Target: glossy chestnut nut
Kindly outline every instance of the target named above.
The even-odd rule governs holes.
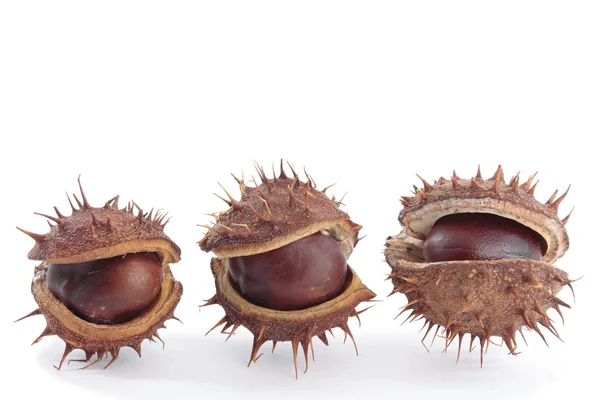
[[[540,235],[531,229],[513,220],[489,213],[461,213],[448,215],[436,221],[424,243],[423,252],[424,260],[428,262],[463,260],[495,260],[511,258],[523,258],[541,260],[547,244]]]
[[[347,264],[344,254],[335,240],[328,235],[320,233],[316,233],[274,250],[249,256],[233,257],[230,261],[230,273],[231,277],[244,297],[253,304],[272,309],[283,311],[299,310],[320,304],[335,297],[342,291],[347,273]]]
[[[51,292],[70,310],[81,318],[93,323],[102,324],[119,324],[133,319],[150,306],[160,291],[164,274],[161,260],[156,253],[135,253],[110,258],[74,264],[49,264],[48,269],[48,286]]]

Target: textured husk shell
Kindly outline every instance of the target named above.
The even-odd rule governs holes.
[[[564,224],[557,216],[558,208],[565,195],[555,199],[556,194],[545,204],[536,200],[534,196],[535,185],[530,187],[532,179],[520,185],[518,178],[513,177],[509,183],[505,184],[503,171],[500,167],[496,174],[486,181],[479,175],[470,179],[461,179],[455,176],[450,179],[441,178],[433,184],[417,190],[417,195],[403,200],[406,204],[398,217],[406,235],[423,240],[428,234],[435,221],[446,215],[456,213],[490,213],[514,220],[530,228],[540,234],[547,241],[548,248],[542,260],[552,264],[565,253],[569,246],[569,240]]]
[[[34,260],[41,260],[51,263],[61,264],[76,263],[113,257],[119,255],[135,252],[158,252],[167,263],[174,263],[180,261],[180,248],[163,232],[163,225],[151,216],[142,214],[134,215],[132,205],[125,209],[120,209],[109,206],[102,208],[87,207],[74,210],[71,216],[60,218],[61,222],[53,226],[43,240],[39,240],[28,254],[28,258]]]
[[[523,326],[541,333],[537,324],[541,324],[555,334],[555,328],[545,312],[551,307],[555,309],[564,304],[556,295],[568,280],[566,273],[542,261],[508,259],[506,260],[474,261],[469,262],[455,261],[431,263],[426,269],[420,264],[399,260],[391,275],[395,290],[406,294],[409,305],[403,311],[412,310],[408,317],[416,319],[424,315],[430,326],[442,326],[447,339],[453,339],[458,334],[468,334],[486,342],[494,335],[502,338],[511,352],[515,354],[516,346],[515,332]]]
[[[97,359],[83,368],[99,363],[109,353],[112,357],[107,367],[117,359],[121,347],[132,347],[141,357],[141,344],[144,339],[160,339],[157,330],[165,327],[165,322],[170,319],[177,319],[173,314],[182,294],[182,285],[173,278],[169,265],[180,260],[180,248],[162,232],[167,222],[163,222],[165,215],[144,212],[132,201],[123,209],[118,209],[118,196],[110,200],[101,208],[91,207],[81,189],[82,202],[74,195],[79,208],[74,207],[69,198],[72,209],[71,216],[64,216],[55,208],[57,217],[39,214],[55,222],[48,233],[44,235],[23,231],[36,241],[34,248],[28,254],[28,258],[43,261],[35,270],[31,290],[39,308],[23,318],[43,314],[48,325],[34,343],[46,336],[56,335],[65,341],[65,351],[57,369],[61,368],[68,354],[77,348],[85,351],[87,362],[95,354]],[[122,324],[110,325],[95,324],[84,320],[75,315],[50,292],[46,278],[48,265],[75,263],[103,259],[136,252],[156,252],[161,258],[164,271],[164,276],[160,293],[151,306],[135,319]],[[133,213],[136,207],[139,214]]]
[[[230,207],[227,211],[214,215],[216,220],[212,226],[204,226],[209,230],[199,244],[202,250],[214,252],[218,257],[212,259],[211,266],[216,282],[217,294],[204,305],[220,304],[227,314],[212,329],[224,324],[222,332],[232,335],[239,326],[244,326],[255,336],[249,364],[257,359],[258,348],[267,341],[291,341],[297,377],[297,346],[302,346],[308,368],[308,349],[312,347],[312,339],[315,335],[327,345],[326,331],[339,327],[355,341],[348,326],[348,319],[366,310],[356,311],[358,303],[371,300],[376,295],[362,284],[355,272],[349,266],[345,289],[342,294],[324,303],[304,310],[288,311],[276,311],[254,305],[243,298],[231,284],[228,270],[229,258],[267,252],[281,247],[317,232],[325,232],[335,239],[348,259],[358,241],[358,232],[363,227],[352,222],[347,214],[339,209],[341,202],[327,196],[326,189],[318,190],[312,178],[307,174],[307,182],[302,182],[294,170],[292,178],[286,176],[282,163],[280,175],[269,179],[262,168],[256,167],[262,183],[252,187],[247,187],[243,179],[237,179],[242,196],[239,202],[226,192],[229,200],[225,200]]]
[[[256,254],[276,249],[320,231],[327,231],[338,243],[348,258],[358,240],[357,236],[362,226],[352,222],[347,214],[338,208],[341,203],[329,198],[325,192],[317,190],[309,175],[306,183],[301,181],[294,171],[294,178],[287,177],[283,171],[279,176],[269,180],[261,168],[257,168],[262,181],[260,185],[253,187],[246,186],[243,180],[238,180],[242,196],[240,201],[236,201],[227,193],[229,200],[224,200],[231,206],[228,210],[215,216],[216,221],[199,243],[202,250],[213,253],[219,257],[226,258]]]
[[[280,311],[264,308],[253,304],[244,299],[233,286],[228,271],[228,259],[212,258],[211,263],[211,268],[216,281],[216,294],[207,304],[221,304],[226,314],[213,329],[223,324],[222,334],[231,327],[231,335],[240,325],[245,327],[255,336],[249,363],[256,360],[259,349],[266,341],[272,341],[274,346],[277,342],[286,341],[292,341],[295,366],[299,343],[304,351],[306,368],[308,368],[308,348],[313,346],[312,338],[316,336],[327,345],[326,332],[336,327],[341,329],[354,340],[348,324],[349,317],[358,317],[360,312],[356,311],[355,307],[362,302],[370,300],[376,295],[364,285],[353,270],[349,267],[345,286],[342,293],[327,302],[306,309],[294,311]]]
[[[533,197],[536,184],[532,185],[534,175],[520,186],[518,174],[506,184],[501,166],[489,180],[483,180],[479,170],[473,179],[460,179],[454,174],[450,179],[440,178],[433,185],[423,180],[424,188],[415,188],[415,196],[400,199],[404,207],[399,217],[403,230],[399,235],[388,238],[385,249],[386,260],[393,270],[389,277],[394,285],[393,293],[404,293],[409,301],[399,314],[411,310],[407,320],[425,319],[425,326],[429,324],[424,339],[435,325],[442,328],[448,344],[458,337],[460,345],[465,334],[471,334],[471,345],[476,337],[484,349],[488,347],[492,336],[501,337],[513,355],[517,347],[515,332],[524,328],[535,331],[545,340],[538,325],[542,325],[558,338],[557,332],[547,314],[549,307],[560,312],[559,306],[569,307],[556,296],[563,286],[572,284],[567,273],[551,265],[568,250],[569,242],[565,226],[570,214],[562,220],[557,217],[558,207],[567,193],[556,199],[556,191],[544,205]],[[423,243],[433,225],[439,218],[454,213],[489,213],[512,219],[538,232],[547,242],[548,248],[541,261],[521,259],[449,261],[443,262],[425,262],[423,256]]]
[[[156,330],[165,327],[165,322],[170,319],[175,319],[174,311],[179,301],[183,291],[182,285],[173,278],[169,267],[165,266],[165,273],[159,295],[151,307],[134,319],[125,323],[117,325],[110,325],[94,324],[79,318],[60,302],[49,290],[46,278],[47,264],[37,266],[31,289],[40,311],[46,319],[47,326],[36,342],[45,336],[56,335],[66,342],[64,355],[58,367],[59,369],[70,352],[76,349],[82,349],[86,354],[86,362],[96,353],[97,359],[94,363],[99,362],[105,355],[109,354],[113,357],[109,365],[117,359],[121,347],[131,347],[141,356],[141,344],[146,338],[154,342],[155,338],[163,342]]]

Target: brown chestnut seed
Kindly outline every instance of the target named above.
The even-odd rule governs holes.
[[[245,298],[254,304],[268,308],[283,311],[299,310],[320,304],[335,297],[341,292],[346,278],[347,268],[346,258],[335,240],[328,235],[317,233],[268,252],[247,256],[233,257],[230,261],[230,275],[241,291]]]
[[[87,321],[99,324],[118,324],[131,320],[147,309],[157,296],[160,290],[164,274],[162,264],[156,253],[135,253],[110,258],[73,264],[48,264],[48,286],[51,292],[68,308],[74,313]]]
[[[398,217],[403,229],[398,235],[388,237],[385,249],[385,257],[392,270],[388,277],[395,287],[390,294],[401,293],[409,300],[396,317],[408,311],[407,321],[424,320],[423,345],[429,335],[433,335],[432,345],[441,329],[447,349],[454,340],[458,341],[458,360],[464,338],[470,336],[470,350],[478,340],[481,366],[489,344],[497,337],[513,356],[518,354],[517,331],[521,333],[523,328],[536,333],[546,342],[542,327],[561,339],[548,312],[553,308],[562,319],[561,307],[571,307],[557,296],[564,285],[573,290],[568,274],[552,265],[569,249],[569,240],[565,225],[572,214],[559,218],[559,207],[569,190],[560,195],[556,190],[544,204],[533,197],[537,184],[534,174],[520,184],[519,173],[506,182],[502,166],[498,167],[490,179],[484,179],[479,169],[474,177],[462,179],[455,172],[448,178],[441,177],[432,183],[420,178],[424,185],[420,188],[414,186],[414,195],[401,197],[402,209]]]
[[[533,230],[513,220],[492,214],[478,213],[462,213],[448,215],[437,220],[424,242],[423,249],[423,254],[425,261],[479,260],[487,260],[511,258],[524,258],[542,260],[542,242],[545,246],[545,241]]]
[[[47,336],[56,335],[65,342],[64,354],[56,367],[59,371],[72,350],[81,349],[85,354],[83,361],[88,362],[95,354],[96,358],[82,368],[87,368],[101,362],[108,354],[112,357],[105,368],[117,360],[120,350],[124,347],[131,347],[140,355],[143,340],[162,341],[157,331],[165,326],[166,321],[177,318],[173,314],[182,294],[183,286],[172,275],[169,264],[180,261],[180,248],[163,232],[168,220],[163,212],[145,212],[133,201],[123,208],[119,208],[119,196],[115,196],[98,208],[90,205],[78,179],[81,199],[73,194],[74,203],[67,194],[71,215],[64,215],[54,206],[55,216],[37,213],[50,220],[50,231],[45,234],[34,233],[18,228],[36,242],[28,255],[29,259],[42,261],[35,267],[31,290],[38,308],[19,320],[42,314],[46,321],[46,326],[33,345]]]

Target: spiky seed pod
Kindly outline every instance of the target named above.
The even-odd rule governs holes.
[[[310,347],[314,359],[313,340],[315,336],[328,345],[326,332],[338,327],[355,342],[347,322],[351,316],[359,318],[360,311],[355,310],[359,303],[369,301],[376,295],[360,281],[357,275],[345,262],[340,291],[336,295],[308,308],[287,310],[268,308],[258,305],[261,299],[254,299],[243,289],[243,284],[252,281],[261,289],[266,288],[267,296],[273,292],[272,274],[281,277],[297,275],[291,286],[307,285],[307,274],[313,279],[323,272],[318,270],[304,273],[304,266],[293,266],[294,261],[275,266],[279,271],[260,266],[260,270],[269,272],[256,272],[258,268],[246,268],[245,282],[236,281],[232,273],[232,261],[239,265],[259,265],[256,256],[268,260],[270,254],[278,254],[273,259],[287,257],[291,260],[306,258],[313,248],[307,250],[303,257],[296,257],[296,251],[302,251],[302,247],[294,244],[306,241],[327,246],[327,242],[333,240],[339,249],[342,259],[349,257],[358,241],[358,232],[362,227],[352,222],[347,214],[339,209],[341,202],[327,196],[327,189],[317,190],[316,185],[308,173],[304,183],[290,165],[293,177],[288,177],[281,161],[279,177],[273,171],[273,178],[268,178],[263,169],[256,164],[261,183],[254,182],[254,186],[247,186],[243,178],[235,178],[240,188],[242,198],[238,201],[225,191],[227,199],[221,197],[229,206],[228,210],[215,215],[216,221],[212,226],[205,226],[208,230],[199,244],[202,250],[214,252],[217,257],[212,259],[211,268],[216,281],[216,295],[204,305],[220,304],[226,314],[209,332],[224,324],[221,332],[228,334],[228,338],[241,326],[245,327],[255,336],[248,365],[257,360],[260,347],[267,341],[273,341],[273,350],[277,342],[291,341],[295,371],[298,376],[297,357],[299,345],[303,349],[306,367],[305,373],[308,368],[308,351]],[[305,289],[306,297],[316,289],[312,286]],[[330,257],[331,250],[318,258]],[[270,304],[277,304],[277,297],[272,298]],[[303,273],[296,274],[300,267]]]
[[[400,198],[404,207],[398,218],[403,228],[399,235],[387,239],[385,250],[386,260],[393,270],[389,276],[394,286],[392,293],[404,293],[408,299],[400,314],[410,310],[409,319],[425,319],[426,332],[423,342],[436,325],[434,339],[441,327],[446,339],[446,348],[457,337],[459,342],[459,358],[463,336],[471,334],[471,348],[476,338],[480,343],[481,364],[492,337],[497,336],[505,343],[511,354],[516,355],[516,332],[525,328],[536,332],[546,341],[540,329],[541,325],[561,339],[546,311],[552,307],[562,316],[560,307],[570,307],[555,296],[566,285],[572,288],[567,273],[551,265],[570,247],[565,225],[571,213],[562,219],[558,218],[558,208],[569,190],[556,199],[557,192],[544,204],[534,198],[534,174],[525,182],[519,185],[519,173],[506,184],[501,165],[491,178],[484,181],[479,168],[475,177],[461,180],[454,171],[452,178],[440,178],[432,184],[424,180],[424,189],[417,188],[414,196]],[[498,257],[489,255],[499,249],[510,254],[510,245],[522,245],[524,240],[532,241],[532,237],[538,237],[542,256],[537,259],[533,256],[525,258]],[[483,217],[493,225],[504,218],[518,222],[503,225],[521,225],[522,233],[516,233],[515,227],[506,228],[496,224],[499,235],[489,235],[495,239],[481,239],[482,214],[491,214],[493,218]],[[471,222],[474,231],[466,234],[452,230],[465,225],[461,219]],[[452,240],[462,236],[467,238],[461,249],[452,249]],[[427,253],[423,247],[442,245],[448,248]],[[475,252],[467,257],[455,258],[464,249]],[[482,245],[479,240],[492,240]],[[432,262],[431,254],[439,258]],[[528,243],[522,247],[529,252]]]
[[[169,264],[180,261],[180,249],[163,231],[168,221],[165,214],[151,212],[146,213],[133,202],[120,209],[117,196],[106,202],[103,207],[95,208],[90,205],[78,179],[82,201],[73,193],[77,206],[68,197],[72,210],[71,216],[65,216],[55,207],[57,217],[39,214],[55,222],[47,234],[36,234],[17,228],[35,240],[35,245],[28,255],[29,259],[43,261],[35,269],[31,289],[38,308],[18,321],[31,316],[41,314],[45,317],[47,325],[43,332],[33,343],[37,343],[45,336],[56,335],[65,341],[65,350],[57,369],[61,368],[69,353],[78,348],[85,352],[85,360],[75,360],[89,362],[94,353],[98,358],[82,368],[87,368],[99,362],[109,354],[113,357],[105,368],[115,362],[122,347],[131,347],[141,356],[141,345],[144,339],[163,341],[157,332],[170,319],[177,319],[173,314],[182,294],[182,285],[172,277]],[[133,253],[155,253],[164,270],[157,287],[158,294],[147,308],[131,320],[115,325],[93,323],[77,315],[57,298],[49,286],[49,270],[53,268],[60,273],[61,265],[68,264],[76,267]],[[106,274],[107,280],[115,276]]]

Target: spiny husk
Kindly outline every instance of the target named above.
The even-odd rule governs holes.
[[[56,335],[65,341],[65,352],[57,368],[61,368],[67,356],[75,349],[82,349],[86,355],[85,359],[72,361],[89,361],[95,353],[98,358],[83,368],[89,367],[101,361],[106,354],[113,356],[107,367],[115,361],[122,347],[131,347],[141,356],[141,343],[145,339],[162,341],[157,332],[170,319],[177,319],[173,314],[182,294],[182,285],[173,278],[169,264],[180,260],[180,248],[164,234],[163,229],[168,221],[164,221],[165,214],[145,213],[132,201],[123,209],[118,209],[118,195],[110,200],[101,208],[90,207],[80,183],[82,202],[73,194],[79,208],[74,207],[70,199],[73,214],[64,217],[55,206],[57,217],[39,214],[55,222],[47,235],[37,234],[19,229],[34,239],[36,243],[28,258],[45,261],[35,268],[31,289],[39,308],[19,320],[35,315],[43,314],[48,324],[34,344],[46,336]],[[150,307],[134,319],[125,323],[113,325],[95,324],[84,320],[75,315],[50,292],[47,281],[48,264],[78,263],[112,257],[137,252],[156,252],[161,257],[164,273],[161,291]],[[134,215],[134,207],[139,211]]]
[[[174,263],[180,261],[180,249],[163,231],[168,220],[164,221],[166,214],[151,211],[146,213],[132,201],[126,207],[118,209],[118,195],[107,201],[103,207],[95,208],[90,206],[80,184],[82,202],[73,194],[78,207],[74,207],[69,197],[72,212],[71,216],[65,216],[55,207],[56,217],[44,214],[35,213],[55,222],[47,234],[35,234],[18,228],[35,240],[35,245],[29,253],[28,258],[34,260],[41,260],[51,263],[59,264],[76,263],[113,257],[119,255],[136,252],[157,252],[166,263]],[[133,213],[136,208],[139,214]]]
[[[535,331],[546,341],[539,327],[543,326],[560,339],[552,320],[547,315],[548,308],[553,308],[560,313],[559,306],[570,307],[556,296],[562,287],[570,283],[566,273],[544,262],[531,260],[513,259],[506,260],[470,261],[452,261],[431,263],[425,268],[417,263],[399,260],[390,275],[394,288],[393,293],[404,293],[408,299],[408,304],[402,308],[400,314],[410,310],[408,318],[414,320],[424,317],[431,327],[436,326],[442,327],[448,341],[447,345],[458,335],[470,334],[474,338],[478,338],[485,348],[493,336],[499,336],[509,349],[510,353],[516,355],[517,346],[515,333],[523,327]]]
[[[327,188],[318,191],[312,178],[307,173],[307,182],[302,182],[292,167],[293,177],[287,177],[281,163],[281,171],[278,177],[273,172],[273,178],[269,179],[261,167],[256,166],[261,182],[254,187],[246,186],[244,179],[236,179],[240,188],[241,198],[238,202],[226,191],[229,200],[223,199],[230,207],[227,211],[215,214],[216,222],[211,226],[205,226],[208,230],[199,244],[202,250],[213,253],[219,257],[226,258],[256,254],[276,249],[320,231],[327,231],[338,243],[348,258],[357,242],[357,235],[362,226],[352,222],[347,214],[339,209],[341,202],[327,196],[326,192]]]
[[[507,184],[505,181],[501,165],[491,178],[484,180],[479,171],[475,177],[468,179],[461,179],[454,172],[452,177],[448,179],[441,177],[433,185],[424,180],[423,190],[415,186],[415,195],[411,197],[402,197],[401,201],[404,207],[400,214],[399,219],[405,234],[418,239],[424,239],[435,222],[445,215],[456,213],[490,213],[514,220],[532,229],[541,235],[549,246],[542,260],[552,264],[565,253],[569,246],[568,236],[564,226],[571,214],[561,220],[558,216],[558,208],[568,192],[557,198],[557,190],[545,204],[534,199],[534,193],[537,183],[531,185],[536,175],[532,175],[526,182],[519,184],[519,175],[514,176]]]
[[[277,311],[257,306],[244,299],[231,284],[228,270],[229,258],[268,252],[318,232],[325,232],[335,239],[348,259],[358,241],[358,232],[363,227],[352,222],[347,214],[339,209],[341,202],[327,196],[327,188],[318,191],[311,176],[306,174],[307,181],[303,183],[291,166],[293,177],[287,177],[281,161],[279,177],[273,171],[273,178],[269,180],[262,167],[255,166],[262,182],[252,187],[246,186],[245,180],[234,177],[239,185],[242,197],[239,201],[226,192],[228,200],[223,199],[230,207],[227,211],[214,215],[216,222],[211,226],[204,226],[209,230],[199,244],[204,251],[212,251],[219,257],[212,259],[211,266],[216,282],[217,294],[204,305],[220,304],[227,314],[212,329],[225,324],[221,332],[232,335],[239,326],[244,326],[255,336],[249,364],[258,359],[257,352],[266,341],[280,342],[291,341],[297,378],[297,346],[302,345],[308,369],[308,349],[312,347],[312,339],[315,335],[327,345],[326,331],[338,327],[354,340],[348,325],[348,319],[366,310],[356,311],[357,304],[371,300],[376,295],[362,284],[355,272],[349,266],[345,289],[342,294],[322,304],[302,310],[290,311]]]
[[[387,239],[385,251],[386,260],[393,270],[389,277],[394,285],[393,293],[404,293],[408,299],[400,314],[410,310],[407,320],[425,319],[426,333],[423,341],[436,325],[435,337],[441,327],[446,339],[446,348],[455,338],[459,338],[459,357],[463,335],[471,334],[471,346],[477,337],[481,346],[481,360],[493,336],[500,337],[511,353],[516,355],[516,333],[524,328],[535,331],[546,341],[539,327],[544,326],[555,336],[560,337],[547,313],[549,307],[554,309],[563,317],[559,307],[571,307],[555,296],[566,285],[572,288],[567,273],[551,265],[568,250],[569,243],[565,226],[571,214],[562,219],[558,219],[558,207],[569,190],[556,199],[557,192],[545,203],[540,203],[533,197],[537,182],[532,185],[535,174],[520,185],[518,173],[506,184],[501,165],[489,180],[483,180],[479,168],[475,177],[461,180],[454,172],[450,179],[439,178],[433,185],[422,179],[424,188],[415,188],[415,196],[401,198],[404,207],[399,218],[404,230],[398,235]],[[547,241],[548,249],[541,261],[522,259],[448,261],[440,262],[426,262],[423,257],[423,243],[433,224],[441,217],[451,213],[489,213],[512,219],[538,232]]]
[[[80,349],[84,351],[86,355],[85,360],[72,360],[88,362],[95,353],[98,358],[83,368],[87,368],[101,361],[105,355],[111,354],[112,358],[105,368],[111,365],[118,357],[119,352],[122,347],[132,347],[141,358],[141,343],[146,339],[152,341],[156,338],[164,344],[157,331],[161,328],[165,328],[165,322],[170,319],[178,320],[174,315],[174,311],[180,299],[183,289],[182,285],[173,278],[169,267],[165,265],[165,273],[158,298],[154,301],[152,306],[134,319],[118,325],[109,325],[95,324],[81,319],[74,314],[51,293],[46,280],[48,264],[44,263],[37,267],[31,289],[39,308],[29,315],[43,314],[46,319],[47,325],[43,332],[33,343],[37,343],[45,336],[56,335],[65,341],[65,351],[57,369],[61,368],[66,358],[73,350]]]
[[[297,357],[298,345],[302,346],[305,358],[305,373],[308,368],[308,350],[310,346],[314,362],[313,337],[317,337],[328,346],[326,332],[338,327],[353,341],[357,356],[358,351],[354,337],[348,325],[349,317],[356,317],[360,322],[359,315],[367,309],[356,311],[356,307],[362,302],[371,300],[376,295],[364,285],[353,270],[349,266],[346,283],[341,294],[326,302],[306,309],[293,311],[280,311],[269,309],[252,304],[243,298],[232,285],[228,272],[229,264],[228,259],[212,258],[211,263],[211,268],[216,281],[217,294],[204,305],[219,304],[225,310],[225,315],[209,332],[224,324],[221,333],[228,334],[228,340],[241,325],[246,328],[255,336],[248,365],[257,360],[260,347],[268,341],[273,341],[273,350],[277,342],[291,341],[296,377],[298,373],[297,364]]]

